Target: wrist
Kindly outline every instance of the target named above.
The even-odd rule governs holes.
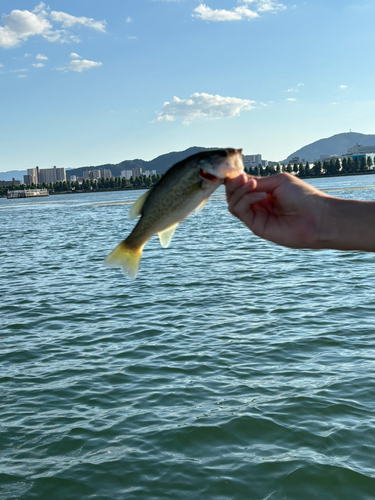
[[[342,199],[326,196],[324,200],[324,207],[322,214],[318,236],[318,248],[345,250],[375,251],[375,203],[355,200]]]
[[[317,237],[317,249],[328,249],[332,248],[338,237],[337,233],[339,230],[337,229],[338,219],[338,208],[336,205],[336,200],[333,197],[327,196],[322,197],[322,209],[320,213],[320,218],[318,226]]]

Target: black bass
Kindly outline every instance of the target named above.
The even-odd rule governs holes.
[[[222,183],[226,177],[236,177],[244,171],[241,151],[228,148],[201,152],[191,156],[171,167],[154,187],[140,197],[131,208],[129,212],[129,218],[134,219],[140,215],[140,219],[129,236],[118,245],[105,259],[104,264],[113,267],[120,267],[132,279],[136,278],[143,248],[147,241],[155,234],[159,235],[160,243],[164,248],[168,247],[175,230],[180,222],[186,218],[194,211],[200,211],[207,201],[209,197]]]

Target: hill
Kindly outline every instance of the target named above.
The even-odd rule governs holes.
[[[88,166],[67,170],[67,177],[73,175],[79,177],[83,177],[83,172],[87,170],[102,169],[106,168],[111,170],[113,176],[120,177],[122,170],[137,168],[141,167],[143,171],[148,170],[156,170],[157,174],[165,173],[172,165],[196,153],[206,150],[215,148],[192,147],[183,151],[164,154],[150,161],[146,161],[141,159],[125,160],[117,164],[108,164],[96,166]]]
[[[191,147],[183,151],[175,152],[164,154],[150,161],[146,161],[141,159],[125,160],[117,164],[107,164],[92,166],[87,166],[75,168],[66,168],[67,180],[71,176],[83,177],[83,172],[88,170],[101,169],[110,169],[112,173],[115,177],[120,177],[122,170],[137,168],[141,167],[143,171],[148,170],[156,170],[157,174],[165,173],[172,165],[190,156],[199,152],[211,149],[218,149],[216,148]],[[26,175],[26,170],[16,171],[0,172],[0,180],[12,180],[12,178],[23,181],[23,175]]]
[[[301,159],[312,161],[319,159],[321,155],[340,155],[346,153],[348,148],[352,147],[357,143],[366,146],[375,145],[375,134],[366,134],[351,132],[337,134],[331,137],[318,140],[290,154],[282,163],[286,163],[294,157],[297,156]],[[143,170],[155,170],[159,174],[165,173],[171,166],[189,156],[202,151],[217,148],[191,147],[183,151],[172,152],[159,156],[153,160],[147,161],[141,159],[125,160],[117,164],[105,164],[101,165],[80,167],[66,170],[67,178],[73,175],[78,177],[82,177],[84,171],[96,169],[110,169],[113,175],[118,178],[121,174],[121,170],[139,168]],[[26,174],[26,170],[22,171],[16,171],[0,172],[0,180],[12,180],[13,177],[17,180],[23,181],[23,175]]]
[[[366,134],[351,132],[346,133],[340,133],[325,139],[321,139],[301,148],[290,155],[282,163],[286,163],[297,155],[300,159],[304,159],[310,161],[319,160],[321,155],[340,155],[347,153],[347,149],[352,147],[358,143],[365,146],[375,145],[375,134]]]
[[[27,171],[28,170],[21,170],[23,171],[17,170],[12,170],[14,171],[0,172],[0,180],[7,181],[12,181],[12,179],[23,181],[23,175],[26,175]]]

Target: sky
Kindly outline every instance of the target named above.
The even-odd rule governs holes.
[[[350,130],[368,134],[375,132],[375,66],[373,62],[375,43],[375,2],[371,0],[116,0],[53,0],[42,3],[30,0],[0,0],[0,172],[33,168],[93,166],[138,158],[148,160],[172,151],[181,151],[193,146],[242,148],[244,154],[262,154],[263,159],[281,161],[298,149],[317,140]]]

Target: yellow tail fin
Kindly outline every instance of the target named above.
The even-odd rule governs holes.
[[[126,240],[124,240],[108,255],[103,264],[109,267],[118,267],[122,268],[125,274],[127,274],[130,279],[135,279],[137,275],[140,261],[142,254],[143,246],[136,249],[129,248],[126,243]]]

